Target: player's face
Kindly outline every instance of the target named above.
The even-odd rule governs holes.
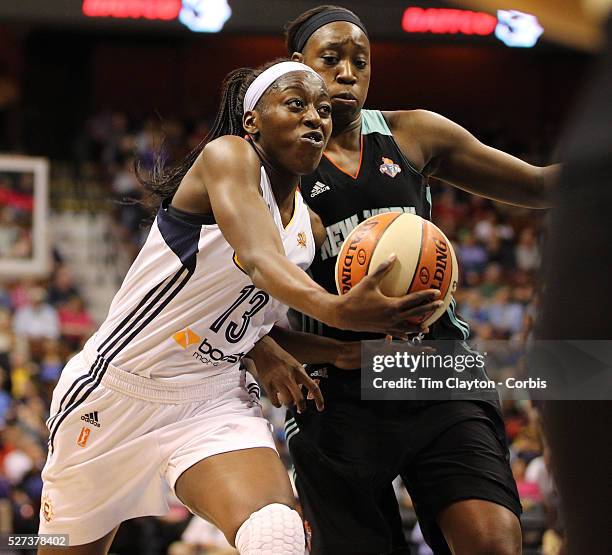
[[[370,47],[369,40],[360,28],[350,22],[333,22],[321,27],[309,38],[303,51],[301,61],[311,67],[322,76],[328,88],[332,103],[334,120],[338,122],[350,121],[358,116],[367,96],[370,78]]]
[[[319,164],[324,149],[331,134],[332,126],[330,97],[322,80],[316,75],[306,72],[293,72],[281,78],[267,91],[256,110],[259,114],[257,143],[267,160],[296,175],[305,175],[313,172]]]

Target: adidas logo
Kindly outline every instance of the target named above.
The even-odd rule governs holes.
[[[311,191],[310,197],[313,198],[318,195],[326,191],[330,190],[329,186],[319,181],[317,181],[313,187]]]
[[[309,373],[310,377],[313,378],[315,377],[326,378],[328,377],[328,370],[326,366],[319,368]]]
[[[98,417],[98,411],[95,411],[81,416],[81,420],[82,420],[94,426],[99,428],[100,426],[99,420]]]

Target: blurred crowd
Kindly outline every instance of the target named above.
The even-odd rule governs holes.
[[[47,421],[52,391],[67,360],[79,349],[97,325],[72,270],[56,251],[51,275],[44,280],[0,278],[0,532],[34,533],[37,529],[41,487],[40,473],[45,461],[47,446]],[[525,341],[531,332],[537,309],[538,270],[541,258],[540,246],[544,213],[506,207],[459,191],[432,179],[433,219],[454,242],[461,271],[460,286],[457,296],[459,314],[471,324],[474,338]],[[84,178],[86,168],[96,167],[108,203],[103,208],[110,211],[128,257],[134,258],[147,233],[143,191],[133,170],[137,159],[144,170],[152,169],[161,151],[161,160],[169,164],[179,160],[202,141],[209,129],[206,120],[188,122],[152,118],[133,123],[121,112],[104,111],[89,118],[71,161],[75,183]],[[529,401],[506,402],[504,410],[513,471],[524,508],[525,553],[559,554],[564,529],[550,472],[552,463],[540,430],[538,411]],[[111,552],[159,554],[234,553],[219,531],[204,521],[193,518],[177,501],[166,517],[137,519],[122,525]],[[431,553],[423,542],[410,501],[402,487],[398,489],[404,520],[415,554]],[[290,463],[283,431],[284,413],[263,399],[264,407],[274,426],[278,448],[289,469]],[[5,232],[4,222],[27,220],[28,209],[7,207],[0,197],[0,238]],[[536,163],[543,163],[543,152],[519,145],[512,153]],[[7,185],[0,174],[0,194],[15,190],[15,185]],[[494,136],[486,138],[489,145],[505,147]],[[53,195],[53,160],[51,190]]]
[[[0,259],[22,259],[30,257],[32,253],[33,199],[33,174],[0,170]]]

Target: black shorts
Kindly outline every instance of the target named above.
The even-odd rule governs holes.
[[[515,483],[510,469],[503,420],[494,404],[469,401],[451,401],[427,404],[416,409],[408,403],[400,403],[390,407],[387,403],[335,401],[327,404],[324,412],[318,413],[311,402],[303,415],[291,414],[287,424],[288,443],[296,474],[296,485],[307,523],[307,532],[311,531],[311,554],[316,555],[343,555],[399,553],[405,544],[397,503],[391,483],[399,474],[412,498],[424,537],[437,555],[451,555],[436,521],[441,510],[455,502],[468,499],[482,499],[502,505],[520,517],[521,507]]]

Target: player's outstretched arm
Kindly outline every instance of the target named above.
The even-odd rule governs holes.
[[[295,404],[299,413],[306,407],[301,387],[308,389],[308,398],[313,399],[319,411],[324,409],[323,395],[316,382],[307,374],[302,366],[303,363],[329,363],[336,367],[350,371],[361,367],[361,341],[347,342],[292,330],[275,325],[270,333],[259,340],[247,356],[253,361],[253,365],[247,368],[255,375],[275,406]],[[406,344],[406,349],[418,352],[434,352],[432,348]]]
[[[191,183],[200,183],[202,194],[207,195],[216,220],[225,238],[233,248],[242,266],[255,285],[290,307],[332,326],[359,331],[371,331],[399,336],[420,331],[420,327],[407,321],[416,310],[432,311],[437,305],[432,295],[412,296],[393,298],[384,296],[379,289],[380,282],[395,261],[390,260],[361,282],[346,295],[340,296],[330,294],[308,277],[306,273],[286,258],[280,236],[269,210],[259,191],[260,175],[260,161],[246,141],[238,137],[224,136],[208,144],[192,168]],[[423,303],[429,303],[422,307],[415,307]]]
[[[542,167],[534,166],[506,153],[483,144],[465,129],[441,115],[424,110],[385,112],[387,119],[398,143],[405,153],[415,145],[414,137],[418,137],[418,157],[423,174],[441,179],[465,191],[505,203],[532,208],[546,208],[550,206],[550,194],[554,187],[559,169],[558,165]]]

